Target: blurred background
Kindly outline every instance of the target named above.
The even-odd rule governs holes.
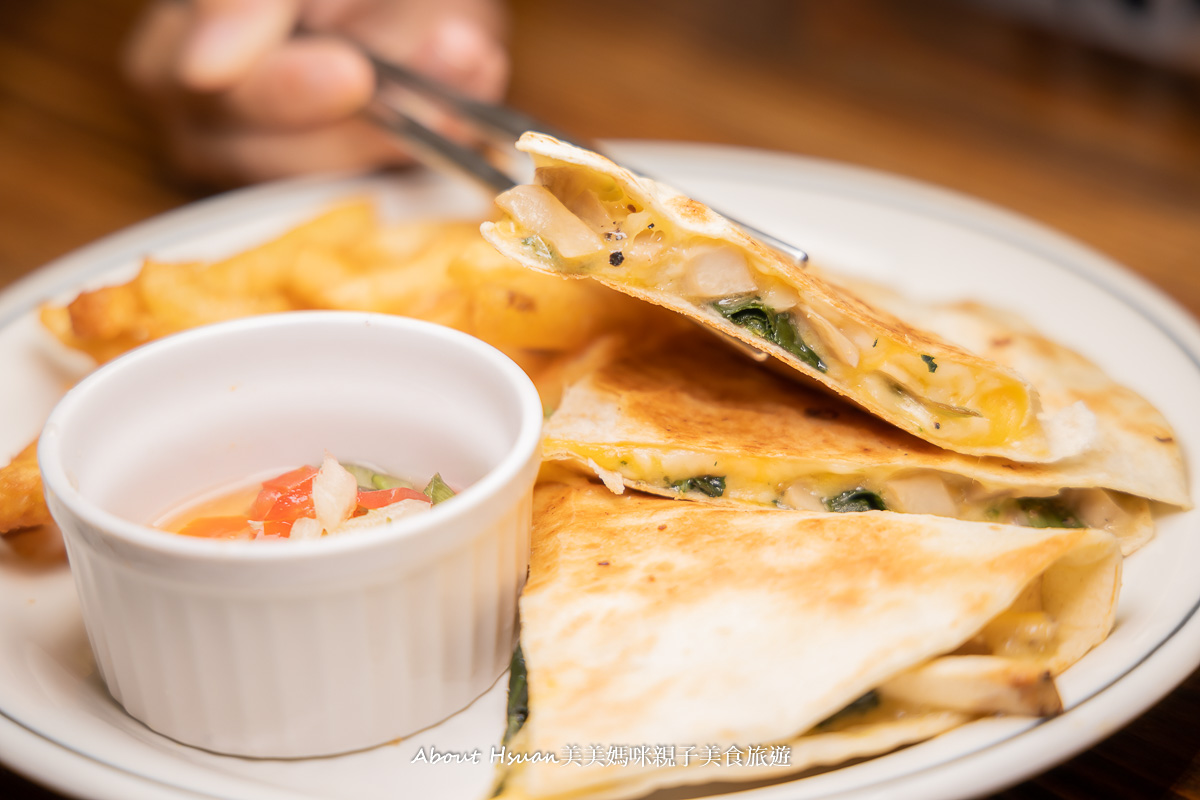
[[[546,0],[511,0],[511,103],[582,136],[716,141],[830,158],[911,176],[990,200],[1072,234],[1145,275],[1174,295],[1182,285],[1200,297],[1200,272],[1192,269],[1200,244],[1200,4],[1192,0],[1012,0],[845,0],[835,3],[788,0],[611,0],[603,4]],[[165,169],[155,130],[116,69],[117,52],[143,2],[136,0],[43,0],[0,4],[0,282],[5,282],[101,235],[206,194],[173,180]],[[1200,306],[1182,295],[1193,314]]]
[[[714,0],[606,1],[511,0],[509,103],[583,137],[687,140],[764,148],[851,163],[923,180],[998,204],[1064,232],[1121,262],[1200,316],[1200,0]],[[96,238],[215,191],[183,180],[171,170],[151,119],[119,74],[118,53],[143,3],[138,0],[40,0],[0,3],[0,287]],[[1074,760],[1002,795],[1007,798],[1200,798],[1200,678],[1195,677],[1131,727]],[[0,798],[53,798],[10,772],[2,772]]]

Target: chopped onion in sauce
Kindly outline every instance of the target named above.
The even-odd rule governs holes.
[[[321,538],[323,531],[322,525],[316,519],[307,517],[301,517],[292,523],[288,538],[295,540],[306,539],[317,539]]]
[[[357,506],[358,487],[356,478],[335,459],[327,455],[313,480],[312,491],[313,506],[317,521],[324,530],[331,532],[335,530],[354,513]]]

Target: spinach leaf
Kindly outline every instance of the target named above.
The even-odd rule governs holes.
[[[1054,498],[1019,498],[1015,501],[1019,509],[1023,512],[1030,527],[1039,528],[1081,528],[1085,526],[1075,515],[1058,500]]]
[[[824,728],[854,715],[863,714],[879,706],[880,698],[876,690],[871,690],[829,717],[817,724],[816,728]]]
[[[709,497],[719,497],[723,495],[725,490],[725,476],[703,475],[669,483],[670,487],[682,493],[693,491],[698,491]]]
[[[508,689],[507,712],[507,725],[503,740],[503,744],[507,745],[524,724],[528,716],[528,696],[527,673],[522,649],[518,643],[510,663],[510,676]]]
[[[738,326],[746,328],[761,338],[773,340],[774,323],[774,313],[754,299],[738,298],[740,299],[728,298],[717,301],[712,305],[729,320]]]
[[[841,513],[850,512],[863,512],[871,510],[887,510],[886,505],[879,494],[862,488],[857,488],[845,491],[835,496],[824,498],[822,502],[829,511]]]
[[[521,239],[521,244],[532,251],[538,257],[544,260],[555,260],[552,252],[548,244],[539,236],[535,234]]]
[[[827,368],[815,351],[806,344],[796,330],[788,313],[775,311],[764,305],[759,298],[751,296],[722,298],[713,303],[712,307],[731,322],[750,331],[756,335],[781,347],[815,369],[826,373]]]

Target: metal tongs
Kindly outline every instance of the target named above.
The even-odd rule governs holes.
[[[377,86],[374,98],[368,110],[375,120],[410,144],[419,158],[460,172],[498,193],[508,190],[521,182],[495,164],[496,144],[501,153],[510,150],[518,138],[527,131],[537,131],[607,156],[592,143],[584,143],[557,128],[510,107],[477,100],[402,65],[384,60],[370,53],[365,53],[375,69]],[[487,142],[493,143],[493,157],[442,135],[417,119],[411,109],[428,101],[441,110],[451,112],[457,120],[466,123]],[[809,256],[803,250],[744,222],[716,211],[751,235],[800,264],[807,262]],[[645,172],[630,170],[646,177]]]
[[[407,142],[420,160],[463,174],[498,194],[522,183],[494,162],[508,154],[511,163],[516,140],[526,131],[536,131],[605,155],[595,144],[584,143],[550,125],[510,107],[477,100],[402,65],[386,61],[370,53],[365,53],[375,69],[377,84],[368,112],[375,121]],[[413,113],[420,110],[436,114],[448,112],[490,146],[490,151],[472,148],[439,133],[419,120]],[[749,234],[802,266],[808,259],[807,253],[795,246],[726,214],[720,214]],[[758,362],[766,362],[770,355],[709,325],[701,327]],[[645,172],[622,166],[646,177]]]

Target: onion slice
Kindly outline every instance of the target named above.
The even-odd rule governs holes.
[[[307,517],[301,517],[292,524],[288,538],[293,540],[314,539],[320,538],[323,532],[321,524],[315,519]]]
[[[332,533],[344,522],[351,517],[357,506],[357,481],[353,474],[340,465],[336,459],[327,455],[313,480],[312,491],[313,503],[316,519],[325,531]]]
[[[701,247],[694,250],[687,262],[685,276],[685,289],[691,296],[706,299],[753,293],[758,290],[745,257],[736,249],[729,247]]]
[[[543,186],[533,185],[520,185],[499,195],[495,201],[498,206],[556,250],[563,258],[575,258],[596,253],[604,249],[604,242],[600,235],[564,206],[562,202]]]

